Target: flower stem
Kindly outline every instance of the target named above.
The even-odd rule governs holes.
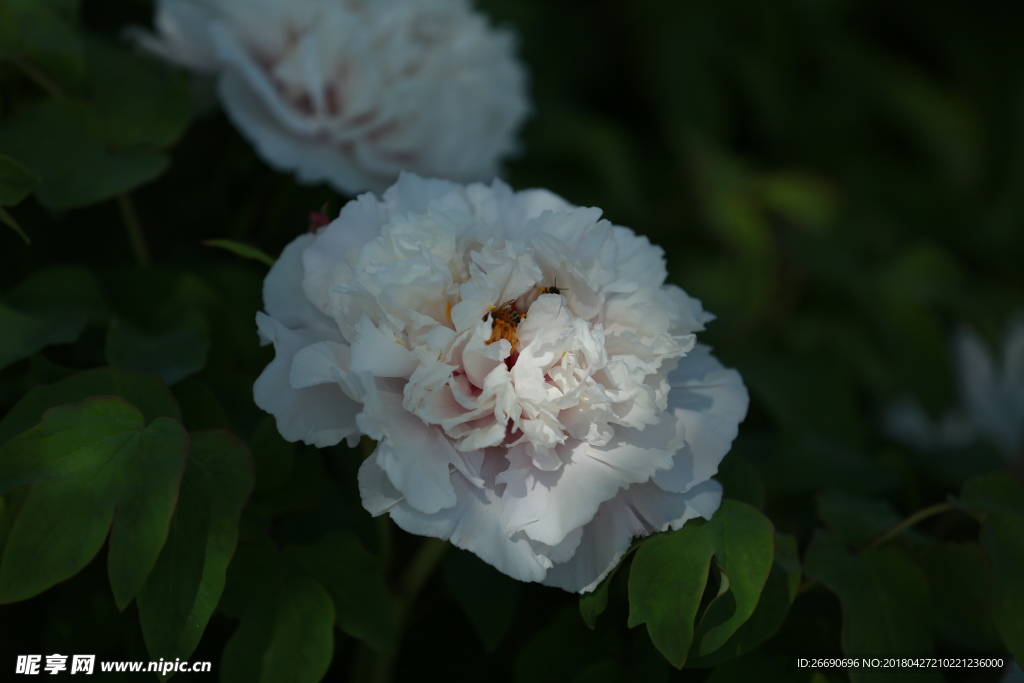
[[[952,503],[948,502],[942,502],[917,511],[895,525],[877,537],[868,544],[865,549],[871,549],[881,545],[928,518],[956,509]]]
[[[152,264],[152,257],[134,204],[129,194],[122,193],[117,196],[117,201],[127,235],[139,265],[148,266]]]
[[[420,593],[449,547],[449,543],[435,538],[430,538],[425,541],[399,581],[398,592],[394,597],[392,603],[392,613],[395,626],[396,638],[400,641],[410,613]],[[392,676],[396,654],[387,654],[373,651],[364,643],[360,643],[356,658],[355,680],[364,683],[389,683]]]
[[[10,58],[11,63],[13,64],[41,88],[56,99],[63,99],[67,96],[62,89],[43,72],[32,64],[17,56]]]
[[[931,517],[957,509],[953,503],[948,501],[930,506],[913,513],[884,532],[863,547],[861,551],[875,548],[891,540],[910,528]],[[821,583],[815,579],[806,578],[798,588],[795,597],[798,597],[806,593],[821,587]]]

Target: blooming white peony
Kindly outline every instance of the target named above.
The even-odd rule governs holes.
[[[894,437],[924,450],[963,447],[984,439],[996,446],[1008,460],[1024,458],[1024,314],[1019,314],[1008,326],[1003,342],[1002,364],[996,361],[977,332],[964,326],[953,337],[955,366],[962,407],[949,413],[938,425],[933,425],[922,408],[914,401],[905,399],[890,407],[885,416],[887,431]]]
[[[283,437],[323,447],[368,434],[378,445],[359,470],[359,486],[364,506],[374,515],[387,513],[407,532],[451,540],[514,578],[581,592],[592,590],[622,557],[633,537],[680,526],[693,517],[710,518],[720,505],[721,486],[711,478],[735,437],[749,402],[739,373],[724,368],[694,336],[712,316],[677,286],[665,285],[664,252],[630,230],[602,220],[599,208],[578,208],[542,189],[515,193],[504,183],[462,185],[405,174],[379,199],[367,193],[343,207],[339,217],[316,234],[302,235],[287,247],[264,281],[265,313],[256,317],[262,339],[275,345],[276,357],[254,384],[255,403],[275,416]]]
[[[296,171],[301,182],[328,182],[345,193],[386,189],[403,169],[465,182],[494,178],[501,158],[514,150],[514,135],[528,110],[524,71],[514,54],[514,35],[492,28],[462,0],[158,0],[155,22],[158,35],[138,34],[139,43],[170,61],[192,69],[217,75],[219,96],[229,116],[273,168]]]

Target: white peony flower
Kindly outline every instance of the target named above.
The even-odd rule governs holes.
[[[887,431],[894,437],[924,450],[963,447],[984,439],[996,446],[1008,460],[1024,457],[1024,315],[1018,315],[1008,326],[1003,342],[1002,364],[998,364],[976,331],[963,327],[954,336],[953,347],[957,381],[961,398],[961,408],[946,415],[938,425],[933,425],[921,407],[914,401],[905,399],[891,407],[885,416]]]
[[[295,171],[302,182],[328,182],[345,193],[386,189],[403,169],[465,182],[494,178],[500,159],[513,150],[515,133],[528,110],[524,71],[514,54],[514,36],[493,28],[463,0],[158,0],[155,22],[158,35],[136,35],[142,46],[181,66],[217,75],[219,96],[229,116],[273,168]]]
[[[543,189],[514,193],[502,182],[464,186],[405,174],[379,199],[368,193],[347,204],[333,223],[288,245],[263,285],[267,313],[256,316],[262,339],[274,343],[277,356],[254,385],[256,404],[274,415],[284,437],[323,447],[346,439],[353,446],[363,433],[378,441],[376,450],[361,466],[359,482],[363,504],[374,516],[386,513],[407,532],[451,540],[512,577],[581,592],[591,590],[617,564],[633,537],[680,526],[693,517],[710,518],[721,502],[721,486],[711,479],[735,437],[749,400],[738,372],[724,368],[694,337],[712,317],[678,287],[665,284],[664,252],[630,230],[601,219],[600,209],[575,207]]]

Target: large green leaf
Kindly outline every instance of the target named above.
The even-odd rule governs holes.
[[[352,534],[331,533],[314,545],[286,547],[284,557],[322,584],[332,599],[339,627],[346,633],[365,642],[376,650],[388,653],[395,652],[397,637],[391,611],[391,602],[382,567],[376,558],[365,549]]]
[[[36,193],[39,201],[50,209],[59,210],[90,204],[108,198],[152,180],[164,170],[168,162],[166,157],[155,151],[137,148],[121,150],[112,150],[104,139],[104,127],[92,108],[82,102],[55,98],[22,108],[0,125],[0,151],[22,161],[41,178]]]
[[[241,622],[224,649],[221,664],[221,679],[227,683],[275,682],[280,680],[315,683],[321,679],[329,666],[333,652],[333,631],[335,611],[330,594],[319,582],[307,576],[278,553],[272,542],[261,540],[240,546],[230,566],[222,606],[226,615],[241,617]]]
[[[37,315],[53,316],[57,315],[76,316],[82,314],[94,314],[100,316],[107,314],[107,307],[98,281],[92,269],[79,266],[51,266],[36,270],[18,285],[4,293],[4,298],[9,304],[20,310]]]
[[[108,573],[117,605],[123,609],[141,588],[156,561],[167,535],[188,450],[188,435],[177,421],[160,417],[146,427],[142,412],[121,398],[100,397],[48,410],[40,424],[0,447],[0,493],[28,483],[32,488],[14,523],[0,566],[0,602],[11,602],[29,598],[79,572],[100,549],[109,532]]]
[[[126,322],[116,319],[112,321],[108,331],[106,345],[106,358],[110,365],[157,376],[170,385],[202,369],[205,365],[209,346],[207,326],[203,316],[195,311],[189,311],[170,327],[156,332],[145,332]]]
[[[0,302],[0,329],[4,330],[0,338],[0,368],[5,367],[34,353],[47,346],[72,343],[77,340],[85,325],[85,314],[66,316],[38,316],[19,311]]]
[[[219,601],[224,587],[227,568],[236,546],[240,511],[253,487],[252,462],[246,446],[227,431],[216,430],[191,433],[191,449],[170,531],[159,557],[137,599],[142,631],[151,659],[188,659],[198,644],[207,623]]]
[[[97,39],[90,39],[85,42],[85,54],[91,78],[97,115],[103,126],[105,140],[114,148],[122,149],[140,146],[166,147],[176,141],[183,131],[189,119],[189,103],[186,83],[180,75],[146,58]]]
[[[78,3],[61,0],[4,0],[11,13],[9,18],[17,27],[16,33],[3,43],[0,49],[10,53],[21,63],[28,65],[22,68],[31,73],[39,72],[47,82],[77,94],[85,94],[87,77],[81,42],[75,24],[78,13]]]
[[[995,474],[973,478],[966,483],[962,492],[964,502],[982,512],[981,546],[989,556],[992,570],[992,602],[995,625],[1006,646],[1017,661],[1024,661],[1024,599],[1024,486],[1005,475]]]
[[[75,342],[84,328],[90,313],[102,314],[106,308],[95,277],[91,271],[80,267],[58,266],[38,270],[24,281],[4,294],[4,302],[0,302],[0,328],[5,332],[0,338],[0,368],[26,357],[47,346]]]
[[[225,647],[221,662],[221,680],[227,683],[275,683],[282,681],[317,683],[322,679],[330,664],[333,653],[333,627],[335,616],[330,596],[318,582],[305,577],[296,577],[284,586],[273,598],[259,602],[243,617],[242,622]]]
[[[795,537],[775,532],[775,553],[771,571],[753,614],[721,647],[707,655],[701,656],[697,651],[695,642],[686,665],[693,667],[710,667],[745,654],[773,636],[782,625],[796,596],[801,576],[801,570]]]
[[[656,536],[643,543],[636,552],[629,576],[629,615],[628,624],[631,628],[647,622],[647,629],[652,641],[673,666],[680,668],[684,665],[693,639],[694,623],[708,577],[708,572],[714,551],[710,536],[702,531],[703,524],[690,522],[676,532]]]
[[[39,178],[17,161],[5,155],[0,155],[0,205],[5,206],[15,205],[24,199],[34,188],[38,182]]]
[[[652,641],[673,665],[680,668],[685,664],[693,644],[699,655],[706,655],[721,647],[752,615],[771,570],[774,551],[773,527],[760,512],[744,503],[726,500],[709,523],[688,523],[679,531],[654,537],[642,544],[634,559],[629,578],[630,627],[646,622]],[[696,630],[694,622],[705,590],[712,555],[723,576],[720,594],[708,605]]]
[[[756,607],[762,590],[771,571],[774,553],[774,530],[770,521],[754,508],[738,501],[725,500],[710,522],[702,527],[703,532],[710,535],[715,555],[715,564],[728,578],[728,590],[710,604],[702,617],[695,636],[697,653],[704,656],[717,650],[750,618]]]
[[[831,533],[818,533],[807,552],[804,567],[808,577],[818,580],[838,596],[843,608],[842,648],[845,653],[852,655],[929,655],[933,649],[928,615],[929,593],[927,578],[914,562],[895,546],[882,546],[854,554],[845,547],[838,535]],[[853,683],[891,680],[889,672],[879,669],[849,669]],[[940,672],[933,669],[905,669],[900,671],[901,681],[931,681],[942,680]]]
[[[0,420],[0,444],[39,423],[45,410],[94,396],[120,396],[140,410],[147,424],[161,416],[181,420],[181,414],[173,395],[159,379],[144,376],[131,371],[112,368],[97,368],[80,372],[51,384],[37,386],[30,391]]]
[[[828,491],[820,497],[818,507],[819,515],[831,530],[839,534],[847,544],[857,545],[865,542],[880,534],[901,520],[887,501],[856,496],[839,491]]]

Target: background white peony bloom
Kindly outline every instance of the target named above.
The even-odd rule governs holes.
[[[359,472],[362,504],[374,515],[386,513],[407,532],[451,540],[514,578],[585,592],[594,588],[624,554],[632,537],[680,526],[695,516],[710,518],[721,502],[721,486],[712,479],[748,408],[748,394],[737,371],[725,369],[694,336],[712,316],[678,287],[665,284],[664,252],[630,230],[602,220],[599,209],[575,207],[543,189],[513,193],[505,183],[462,185],[405,174],[379,199],[368,193],[345,205],[337,219],[316,234],[302,235],[288,246],[265,279],[265,313],[256,317],[262,339],[275,345],[276,357],[254,385],[255,403],[275,416],[283,437],[323,447],[368,435],[379,443]],[[511,299],[524,317],[510,335],[492,341],[494,308]],[[555,284],[561,293],[541,292]]]
[[[980,335],[972,329],[963,326],[953,337],[954,366],[961,399],[961,409],[947,414],[939,424],[933,425],[924,410],[914,401],[906,399],[889,408],[885,416],[886,428],[890,435],[923,450],[963,447],[984,439],[996,446],[1006,459],[1012,460],[1024,457],[1024,314],[1018,314],[1009,324],[1004,336],[1001,363],[995,359]]]
[[[493,28],[463,0],[157,0],[156,35],[141,34],[137,39],[148,49],[181,66],[217,75],[219,96],[228,115],[272,167],[296,172],[301,182],[326,182],[349,195],[364,190],[381,191],[394,182],[402,169],[464,182],[494,178],[501,158],[514,150],[516,132],[528,110],[525,70],[516,59],[513,34]]]

